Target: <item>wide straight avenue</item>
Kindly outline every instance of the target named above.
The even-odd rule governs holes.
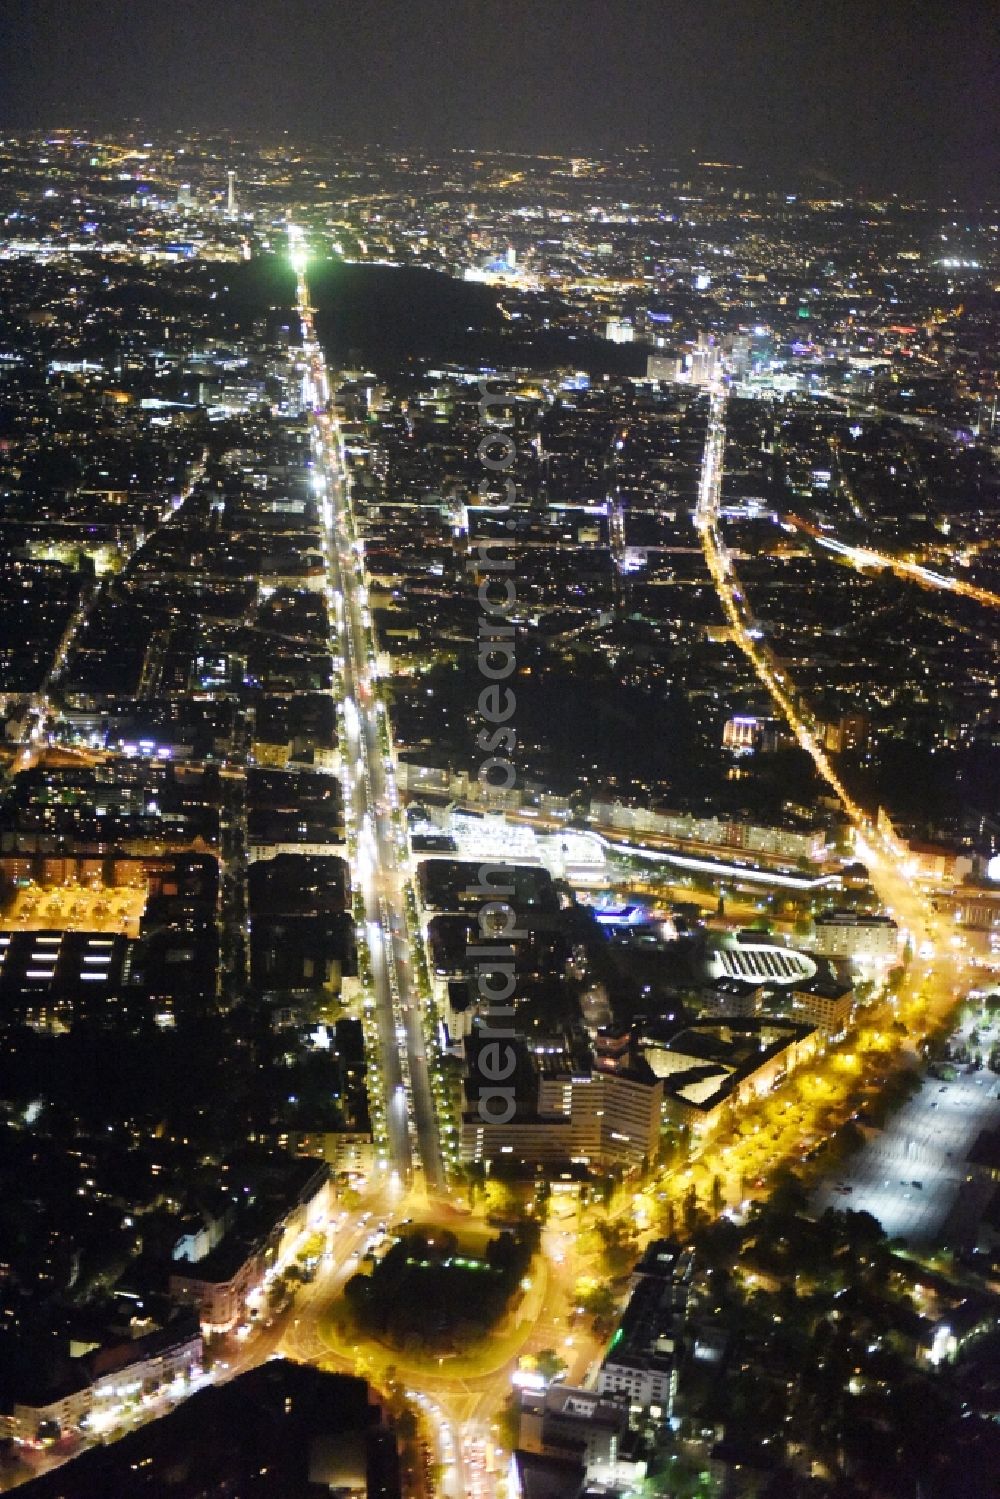
[[[364,899],[364,936],[369,951],[390,1167],[407,1186],[414,1182],[414,1170],[420,1170],[428,1193],[445,1189],[445,1174],[431,1084],[424,1017],[414,981],[406,922],[405,883],[407,843],[398,812],[395,758],[384,704],[376,690],[375,649],[359,557],[353,541],[349,483],[339,427],[328,411],[329,382],[323,352],[315,336],[301,238],[290,230],[306,376],[314,393],[313,409],[315,470],[322,485],[322,508],[333,636],[332,647],[341,678],[345,814],[354,845],[353,878]]]

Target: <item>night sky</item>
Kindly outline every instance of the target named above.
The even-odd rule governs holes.
[[[359,0],[6,0],[0,8],[0,125],[113,124],[137,114],[151,126],[250,128],[319,136],[340,133],[353,142],[588,152],[646,143],[677,156],[693,150],[793,174],[804,168],[825,171],[849,188],[857,185],[989,199],[998,193],[1000,6],[995,0],[631,0],[441,0]]]

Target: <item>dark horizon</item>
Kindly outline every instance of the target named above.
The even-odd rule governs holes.
[[[330,4],[177,0],[166,7],[143,0],[10,0],[0,18],[0,53],[7,59],[0,128],[109,127],[137,117],[151,130],[178,128],[323,137],[439,151],[451,148],[604,155],[644,145],[670,156],[718,156],[789,178],[813,172],[844,188],[991,202],[999,193],[997,78],[1000,54],[994,5],[968,0],[944,6],[896,0],[875,9],[852,0],[834,7],[803,7],[792,0],[720,0],[714,7],[626,0],[552,0],[541,12],[520,0],[486,8],[469,0],[433,5],[389,0],[367,11]]]

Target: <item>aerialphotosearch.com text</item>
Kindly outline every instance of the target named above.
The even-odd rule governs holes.
[[[480,1016],[479,1044],[475,1065],[479,1085],[478,1114],[483,1124],[504,1124],[516,1115],[515,1077],[517,1062],[513,1025],[516,980],[515,941],[528,935],[517,926],[514,870],[506,863],[488,862],[480,865],[475,893],[482,901],[477,914],[478,939],[470,944],[468,954],[475,973]],[[487,803],[513,790],[517,778],[513,755],[516,748],[516,695],[509,683],[516,670],[515,627],[512,618],[517,598],[511,542],[488,541],[473,545],[466,567],[478,578],[478,672],[481,683],[477,707],[482,724],[475,741],[484,755],[477,772]],[[490,476],[504,474],[505,503],[512,505],[518,493],[512,473],[518,452],[513,438],[494,417],[493,408],[509,409],[513,397],[505,390],[491,391],[484,384],[479,409],[485,431],[476,454]]]

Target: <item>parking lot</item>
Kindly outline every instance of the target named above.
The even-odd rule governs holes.
[[[813,1207],[819,1213],[828,1207],[864,1210],[877,1217],[888,1236],[905,1238],[912,1245],[959,1242],[968,1237],[993,1186],[979,1181],[966,1185],[965,1156],[981,1129],[1000,1126],[1000,1078],[985,1069],[948,1082],[927,1077],[919,1093],[892,1117],[883,1131],[867,1131],[865,1147],[813,1193]]]

